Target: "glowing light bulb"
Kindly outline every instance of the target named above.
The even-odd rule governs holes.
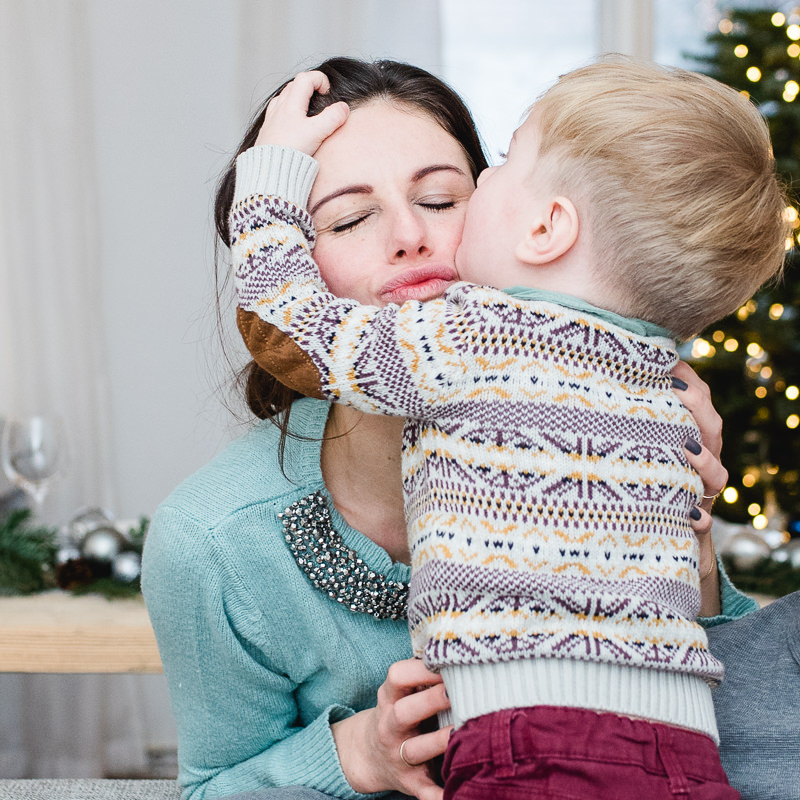
[[[793,414],[786,418],[786,426],[791,429],[796,429],[800,424],[800,416],[796,414]]]
[[[728,352],[735,352],[738,348],[739,344],[737,340],[732,338],[728,338],[724,343],[723,348]]]
[[[709,357],[716,353],[714,348],[706,339],[698,338],[694,340],[692,347],[692,356],[696,358]]]
[[[725,18],[719,21],[718,28],[723,35],[727,35],[731,33],[734,27],[732,21],[729,19]],[[777,27],[783,24],[783,22],[778,24],[774,23]],[[772,16],[774,17],[778,15],[777,14]]]
[[[753,517],[752,523],[753,527],[758,530],[762,530],[766,528],[768,524],[768,520],[763,514],[759,514]]]
[[[749,488],[755,485],[756,481],[756,476],[751,473],[747,473],[749,474],[744,475],[742,479],[742,483],[745,487]]]
[[[772,15],[771,20],[772,24],[776,27],[779,27],[784,25],[786,21],[786,18],[784,14],[780,12],[777,12]],[[719,25],[720,32],[726,33],[727,32],[722,30],[722,22],[729,22],[731,31],[733,27],[732,21],[726,19],[721,21]]]
[[[776,303],[770,306],[769,313],[770,318],[774,320],[780,319],[784,312],[784,307],[781,303]]]
[[[757,82],[761,79],[762,75],[761,70],[755,66],[750,66],[746,71],[746,77],[752,82]]]
[[[761,506],[757,503],[751,503],[748,507],[747,512],[752,516],[758,515],[761,511]]]
[[[738,499],[738,492],[735,487],[729,486],[723,491],[722,496],[724,501],[730,504],[735,503]]]
[[[759,357],[763,353],[762,349],[759,344],[752,342],[747,345],[746,352],[751,356],[755,358]]]
[[[724,331],[720,330],[715,330],[712,336],[713,341],[719,343],[723,341],[725,337]]]
[[[794,41],[800,39],[800,25],[792,24],[787,27],[786,32],[787,36]]]
[[[760,377],[764,380],[768,380],[772,377],[773,371],[770,366],[763,366],[760,371]]]
[[[762,399],[767,396],[767,390],[764,386],[760,386],[755,389],[754,393],[757,398]]]
[[[795,385],[791,385],[786,388],[785,393],[786,398],[790,400],[796,400],[800,395],[800,389]]]
[[[787,55],[792,58],[800,56],[800,45],[795,43],[791,43],[787,48]]]
[[[744,44],[738,44],[734,49],[734,53],[736,57],[740,58],[744,58],[748,53],[748,47]]]

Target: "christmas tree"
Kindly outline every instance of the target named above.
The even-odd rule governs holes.
[[[800,83],[800,7],[794,16],[775,11],[734,9],[720,21],[718,30],[707,36],[708,53],[691,56],[699,70],[741,91],[754,101],[769,125],[778,170],[786,185],[789,202],[785,213],[794,228],[794,235],[788,240],[785,273],[780,283],[766,286],[736,312],[684,346],[682,353],[711,388],[714,404],[724,421],[723,461],[730,474],[727,490],[715,507],[715,513],[732,522],[753,522],[756,528],[784,526],[795,535],[800,535],[800,317],[798,313],[800,262]]]

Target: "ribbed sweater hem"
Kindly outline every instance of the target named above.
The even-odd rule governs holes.
[[[626,667],[615,664],[564,659],[540,658],[481,664],[450,666],[441,670],[452,708],[452,722],[457,727],[470,719],[507,708],[520,708],[544,705],[566,707],[576,707],[640,718],[693,730],[709,735],[719,744],[719,739],[710,687],[703,679],[695,675],[651,669]]]

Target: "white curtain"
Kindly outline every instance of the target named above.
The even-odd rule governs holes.
[[[45,506],[46,520],[63,520],[89,495],[113,507],[113,501],[101,476],[107,473],[107,454],[113,446],[105,399],[103,363],[103,330],[100,305],[101,273],[98,258],[98,224],[92,139],[93,125],[87,42],[87,5],[79,0],[63,3],[41,0],[1,0],[0,5],[0,299],[0,418],[57,412],[63,418],[68,436],[69,468]]]
[[[125,517],[145,513],[225,438],[204,419],[208,350],[191,326],[199,315],[212,316],[209,216],[215,174],[237,142],[250,111],[277,82],[333,53],[398,58],[441,72],[438,0],[238,0],[223,4],[210,0],[0,0],[0,418],[55,410],[64,417],[72,449],[69,471],[46,506],[47,519],[64,522],[83,503],[100,504]],[[0,675],[0,778],[135,775],[176,742],[162,676],[46,676]],[[199,431],[185,427],[165,447],[163,425],[181,426],[187,418]],[[214,80],[224,86],[225,96],[210,89]],[[193,449],[193,437],[211,443]]]

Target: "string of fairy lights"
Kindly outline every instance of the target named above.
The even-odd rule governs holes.
[[[745,363],[746,375],[755,382],[754,395],[758,400],[765,401],[771,392],[781,394],[795,408],[785,415],[783,422],[788,430],[800,428],[800,387],[785,380],[774,372],[769,353],[750,333],[746,342],[720,328],[688,342],[686,349],[692,360],[699,362],[707,361],[722,353],[733,354],[744,348],[747,356]],[[761,482],[769,483],[780,472],[776,464],[746,467],[740,476],[732,475],[720,498],[724,503],[733,504],[738,502],[742,488],[749,489]],[[786,52],[791,59],[800,59],[800,7],[788,15],[778,11],[771,16],[771,24],[777,28],[783,28],[787,39]],[[753,502],[746,507],[753,527],[760,531],[768,527],[776,510],[772,493],[766,491],[764,504]],[[737,27],[731,19],[723,18],[719,23],[719,32],[726,37],[730,37],[732,52],[737,59],[747,59],[753,57],[747,44],[737,40]],[[783,83],[782,98],[785,103],[793,103],[800,95],[800,83],[785,69],[779,69],[769,75],[771,80]],[[794,205],[788,205],[783,215],[794,231],[786,240],[787,252],[800,245],[800,214]],[[774,322],[795,317],[796,310],[773,301],[766,309],[769,319]],[[735,313],[742,323],[759,309],[759,300],[753,298],[743,305]],[[751,63],[745,70],[746,79],[755,84],[765,78],[763,67]],[[770,411],[766,407],[758,409],[757,416],[766,420]],[[750,93],[743,89],[742,94],[749,97]],[[761,303],[770,302],[761,297]]]

